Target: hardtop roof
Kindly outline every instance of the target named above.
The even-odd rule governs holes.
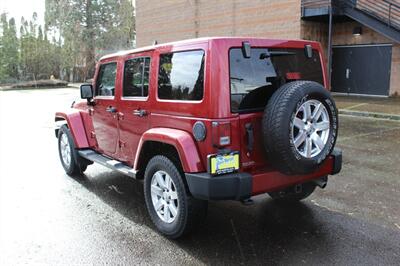
[[[262,41],[271,41],[279,43],[280,42],[300,42],[305,44],[310,43],[318,43],[314,41],[303,40],[277,39],[264,38],[254,37],[203,37],[201,38],[187,39],[185,40],[170,42],[142,47],[128,50],[124,50],[114,53],[102,56],[100,59],[100,61],[111,58],[122,57],[131,54],[149,51],[154,50],[165,47],[172,46],[180,46],[196,44],[207,42],[216,41],[226,41],[233,40],[238,41],[236,40],[247,41],[253,40]]]

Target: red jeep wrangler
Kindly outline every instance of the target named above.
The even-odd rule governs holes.
[[[273,199],[283,201],[296,201],[308,197],[317,186],[325,188],[328,176],[340,172],[342,161],[341,151],[334,148],[338,130],[338,117],[337,110],[328,90],[327,76],[320,44],[316,42],[302,41],[272,40],[255,38],[203,38],[146,47],[105,56],[98,63],[93,84],[81,85],[81,98],[87,100],[74,104],[68,111],[56,113],[56,133],[61,163],[68,175],[83,173],[89,164],[96,162],[134,178],[144,181],[144,194],[148,212],[157,229],[170,238],[176,238],[187,232],[206,216],[208,200],[240,200],[249,204],[252,196],[267,192]]]

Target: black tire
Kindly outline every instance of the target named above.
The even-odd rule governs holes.
[[[279,171],[285,174],[307,174],[316,170],[324,161],[332,151],[336,142],[338,127],[338,116],[335,104],[328,91],[323,86],[318,83],[310,81],[295,81],[286,84],[279,88],[273,95],[269,101],[265,109],[263,119],[263,137],[267,158]],[[293,135],[295,117],[303,104],[310,101],[313,101],[318,103],[322,103],[329,118],[329,133],[326,133],[327,138],[323,148],[319,148],[319,153],[314,156],[303,156],[295,146]],[[317,146],[308,146],[315,150]],[[317,121],[310,121],[316,124]],[[309,131],[307,137],[310,138]],[[304,140],[303,145],[306,145]]]
[[[86,160],[86,159],[81,157],[78,153],[75,147],[74,141],[71,133],[69,129],[66,125],[61,126],[61,127],[58,132],[58,147],[60,160],[63,167],[66,173],[71,176],[82,174],[87,168],[88,164],[92,163]],[[65,162],[62,155],[61,145],[63,136],[64,134],[67,138],[70,149],[70,163]]]
[[[316,187],[316,185],[312,183],[308,182],[309,183],[305,183],[294,186],[292,186],[283,190],[271,192],[267,194],[269,194],[271,198],[278,202],[287,203],[296,202],[304,199],[310,196],[314,191]]]
[[[207,213],[208,202],[203,200],[199,200],[192,197],[188,191],[187,187],[185,186],[183,173],[171,160],[166,157],[161,155],[157,155],[150,160],[146,168],[144,176],[144,193],[147,209],[151,219],[155,226],[161,233],[169,238],[174,239],[178,238],[187,233],[204,220]],[[153,176],[157,171],[162,171],[167,173],[173,181],[175,190],[178,196],[177,202],[178,202],[178,213],[175,218],[171,223],[164,222],[159,216],[156,211],[152,201],[151,190],[151,184]]]

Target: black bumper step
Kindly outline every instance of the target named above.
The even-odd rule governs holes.
[[[83,149],[78,151],[79,155],[86,159],[100,164],[113,170],[115,170],[119,172],[134,178],[136,178],[136,175],[137,171],[125,164],[121,162],[116,160],[100,154],[90,149]]]

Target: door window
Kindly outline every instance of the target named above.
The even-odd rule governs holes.
[[[115,94],[115,83],[117,67],[117,63],[113,62],[114,63],[109,63],[101,65],[99,70],[98,77],[96,83],[96,96],[114,96]]]
[[[123,95],[125,97],[148,97],[149,80],[150,62],[150,57],[144,57],[140,58],[136,58],[125,61],[124,72]]]

